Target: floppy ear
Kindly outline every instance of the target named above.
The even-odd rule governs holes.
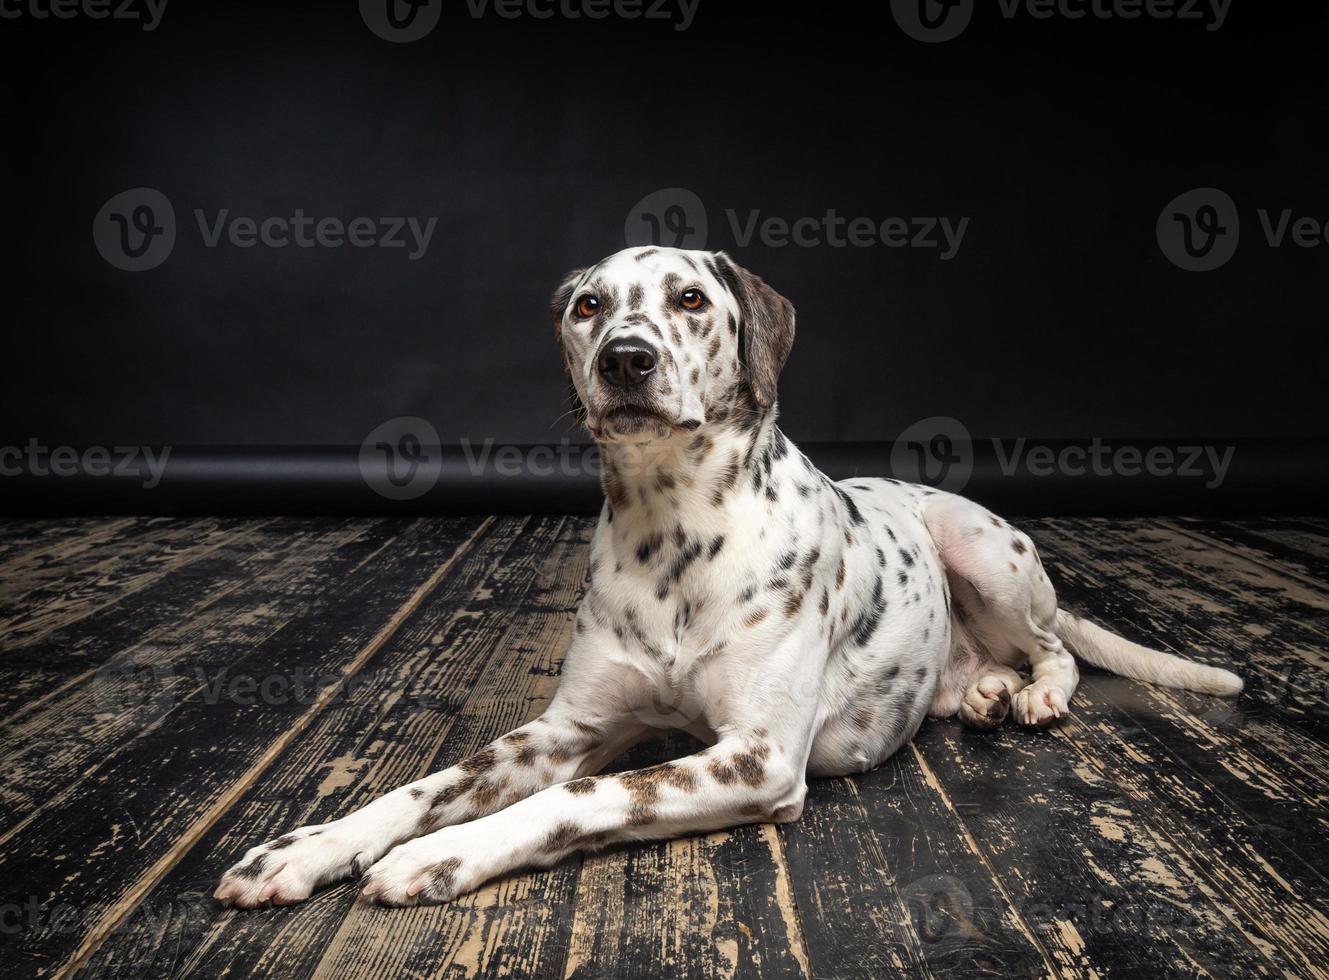
[[[791,350],[795,334],[795,310],[791,302],[774,290],[759,277],[732,263],[724,253],[716,253],[716,264],[720,278],[736,299],[740,310],[740,331],[741,355],[754,396],[761,408],[769,408],[776,402],[778,377]]]

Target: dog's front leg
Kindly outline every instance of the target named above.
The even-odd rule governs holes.
[[[320,885],[357,876],[401,842],[455,823],[484,816],[551,785],[597,770],[640,736],[643,726],[628,719],[601,717],[556,697],[545,715],[505,735],[459,763],[393,791],[357,811],[328,824],[304,827],[250,850],[223,877],[214,897],[226,904],[248,909],[265,903],[290,904],[304,900]]]
[[[366,873],[363,897],[388,906],[445,901],[471,890],[487,880],[521,867],[549,867],[575,851],[628,840],[678,836],[752,822],[794,820],[801,813],[804,794],[805,740],[798,736],[785,738],[760,727],[725,733],[715,745],[695,755],[643,770],[574,780],[548,789],[483,819],[446,828],[398,846]]]

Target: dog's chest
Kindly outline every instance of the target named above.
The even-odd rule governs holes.
[[[769,535],[756,519],[749,521],[674,526],[669,532],[635,529],[617,538],[603,525],[593,547],[590,603],[615,632],[625,654],[635,660],[642,669],[669,684],[686,677],[699,661],[733,654],[743,634],[741,623],[744,598],[769,577],[777,556],[780,537]]]

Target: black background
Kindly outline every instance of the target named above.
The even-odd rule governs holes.
[[[1327,220],[1323,7],[1234,0],[1219,31],[1192,20],[1003,17],[998,3],[979,0],[969,29],[949,43],[923,44],[905,35],[884,3],[787,4],[702,0],[689,30],[658,20],[472,17],[464,0],[446,3],[438,28],[418,42],[392,45],[368,30],[355,4],[173,3],[151,33],[132,21],[0,19],[4,102],[6,367],[0,397],[0,444],[260,446],[355,446],[386,418],[424,416],[446,441],[552,442],[574,433],[548,321],[547,299],[563,272],[623,247],[625,218],[642,196],[668,186],[693,190],[709,212],[709,247],[724,248],[791,298],[799,310],[799,337],[782,383],[783,426],[795,441],[887,441],[926,416],[954,416],[976,437],[1220,439],[1329,436],[1323,404],[1324,285],[1329,249],[1265,244],[1256,208]],[[404,249],[204,247],[193,209],[251,216],[436,216],[438,226],[425,257],[409,262]],[[832,207],[842,216],[970,218],[959,254],[943,262],[935,249],[738,246],[724,212],[814,218]],[[1233,260],[1212,273],[1185,272],[1167,260],[1154,237],[1159,211],[1178,194],[1201,185],[1222,188],[1239,206],[1242,239]],[[91,221],[109,197],[139,185],[157,188],[173,202],[180,234],[162,266],[139,274],[113,269],[94,249]]]

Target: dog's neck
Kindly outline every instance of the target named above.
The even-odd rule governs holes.
[[[710,425],[695,433],[647,443],[606,442],[601,444],[603,486],[616,538],[635,548],[635,540],[645,534],[674,532],[701,524],[710,528],[722,527],[728,510],[724,505],[729,498],[760,493],[765,484],[760,472],[768,466],[772,453],[783,454],[778,448],[789,445],[776,427],[775,408],[737,421]]]

